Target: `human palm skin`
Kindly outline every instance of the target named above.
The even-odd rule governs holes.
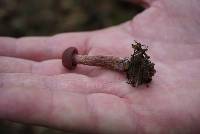
[[[123,24],[102,30],[90,32],[72,33],[61,34],[51,37],[29,37],[17,39],[1,37],[0,43],[0,118],[3,119],[26,123],[37,124],[73,132],[108,134],[116,133],[121,134],[146,133],[151,134],[160,133],[165,134],[172,133],[200,133],[200,69],[200,41],[199,37],[200,31],[199,25],[200,3],[198,0],[154,0],[149,0],[144,3],[148,8],[143,12],[131,20]],[[82,65],[78,65],[74,71],[70,71],[62,66],[61,57],[63,51],[70,46],[76,46],[81,54],[96,55],[110,55],[124,57],[129,57],[133,51],[131,48],[131,43],[136,40],[149,46],[149,53],[157,71],[149,87],[143,86],[136,88],[126,83],[126,78],[125,74],[97,67],[90,67]]]

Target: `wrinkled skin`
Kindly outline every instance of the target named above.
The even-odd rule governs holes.
[[[51,37],[27,37],[18,39],[1,37],[0,40],[0,118],[19,122],[43,125],[71,132],[79,132],[109,134],[115,133],[120,134],[146,133],[150,134],[154,134],[158,133],[167,134],[179,133],[183,134],[194,133],[200,133],[200,52],[200,16],[200,1],[196,0],[147,0],[143,2],[148,8],[143,12],[135,17],[131,20],[123,24],[102,30],[90,32],[72,33],[61,34]],[[69,71],[62,66],[60,57],[65,49],[71,46],[77,47],[80,54],[97,55],[111,55],[124,57],[128,57],[132,53],[131,44],[134,40],[149,45],[149,54],[156,65],[157,72],[148,88],[144,85],[137,88],[132,87],[126,83],[126,78],[124,74],[96,67],[79,66],[73,71]]]

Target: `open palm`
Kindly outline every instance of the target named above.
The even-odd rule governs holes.
[[[200,133],[200,89],[200,40],[199,38],[200,30],[199,26],[200,20],[199,16],[200,12],[199,8],[200,4],[199,0],[148,0],[145,4],[148,8],[132,20],[120,25],[102,30],[90,32],[60,34],[52,37],[28,37],[19,39],[7,38],[0,38],[0,118],[19,122],[43,125],[73,132],[102,133],[110,134],[113,133],[122,134],[145,133]],[[64,50],[71,46],[76,46],[81,54],[96,55],[110,55],[124,57],[128,57],[132,54],[131,44],[134,40],[138,41],[149,46],[149,53],[155,65],[157,72],[148,88],[144,85],[137,88],[132,87],[126,83],[126,75],[97,67],[90,67],[82,65],[78,65],[75,71],[70,71],[64,68],[60,58]]]

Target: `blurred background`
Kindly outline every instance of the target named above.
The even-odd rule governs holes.
[[[0,0],[0,36],[10,36],[14,37],[29,36],[52,35],[63,32],[70,32],[90,30],[94,30],[106,27],[113,25],[116,25],[131,19],[138,13],[144,9],[142,7],[135,5],[131,3],[127,0],[38,0]],[[21,124],[7,121],[0,121],[0,134],[64,134],[64,132],[48,128]]]

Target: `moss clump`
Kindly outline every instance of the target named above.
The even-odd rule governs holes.
[[[134,49],[134,53],[132,54],[130,59],[128,61],[128,67],[126,71],[127,75],[128,83],[135,87],[137,87],[139,85],[148,83],[152,81],[152,77],[156,72],[155,68],[154,67],[155,64],[150,61],[150,56],[147,55],[146,52],[148,49],[148,47],[139,43],[135,41],[135,44],[132,44],[132,48]]]

